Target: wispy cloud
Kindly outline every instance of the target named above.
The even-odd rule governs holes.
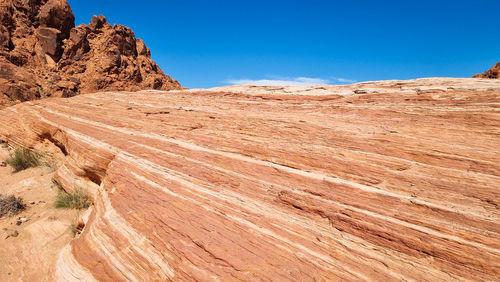
[[[354,83],[358,82],[356,80],[341,78],[331,78],[335,81],[337,81],[343,83]]]
[[[293,78],[289,78],[267,79],[230,79],[225,82],[234,85],[247,85],[270,86],[275,86],[294,85],[303,86],[316,85],[320,85],[336,83],[352,83],[357,82],[354,80],[339,78],[324,79],[322,78],[300,77]]]

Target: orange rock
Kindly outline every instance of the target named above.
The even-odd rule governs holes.
[[[182,89],[179,83],[165,74],[151,58],[150,52],[143,41],[135,38],[134,33],[129,28],[118,25],[111,26],[104,16],[94,16],[89,24],[74,27],[74,16],[66,0],[49,0],[25,1],[5,0],[0,2],[0,108],[20,102],[49,97],[70,97],[78,94],[110,90],[130,90],[153,89],[163,90]]]
[[[489,70],[484,73],[473,76],[475,78],[483,78],[496,79],[500,78],[500,63],[498,63]]]
[[[500,276],[500,145],[497,105],[500,101],[500,81],[472,79],[422,79],[407,81],[383,81],[343,86],[281,87],[231,86],[208,90],[117,92],[81,95],[68,99],[50,99],[25,103],[0,111],[0,138],[15,144],[35,147],[45,140],[59,148],[64,163],[56,173],[56,178],[68,191],[82,186],[94,194],[94,204],[84,221],[82,234],[60,253],[55,273],[62,281],[71,278],[105,280],[295,280],[299,281],[374,280],[392,281],[411,280],[449,281],[474,280],[491,281]]]

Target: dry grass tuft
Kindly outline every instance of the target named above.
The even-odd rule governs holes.
[[[10,216],[15,215],[19,213],[24,210],[25,210],[26,206],[24,203],[22,198],[13,196],[13,195],[6,196],[0,195],[0,218],[4,216]]]
[[[10,155],[5,161],[6,163],[14,168],[15,172],[18,172],[29,168],[41,166],[42,164],[42,155],[34,151],[24,148],[18,148],[12,153]]]
[[[60,189],[59,190],[56,198],[55,205],[56,208],[79,209],[85,209],[89,207],[91,202],[90,202],[88,194],[85,190],[77,189],[74,193],[70,194],[66,193],[64,190]]]

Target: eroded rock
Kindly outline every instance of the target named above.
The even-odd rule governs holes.
[[[468,280],[495,281],[500,275],[500,148],[498,110],[500,99],[500,80],[468,79],[423,79],[407,81],[384,81],[341,86],[260,87],[234,86],[215,89],[186,91],[89,94],[66,99],[51,99],[16,105],[0,113],[0,139],[33,147],[44,140],[56,144],[65,160],[54,177],[68,192],[83,187],[93,195],[93,205],[83,219],[81,234],[59,254],[55,269],[59,280],[120,280],[185,281],[197,280],[370,281],[456,281]]]
[[[182,88],[177,81],[164,74],[150,56],[150,52],[142,40],[136,38],[132,30],[120,25],[110,25],[104,16],[94,16],[88,25],[74,26],[74,16],[66,0],[35,0],[31,1],[1,0],[0,8],[0,107],[14,104],[20,102],[47,97],[69,97],[79,94],[107,90],[129,90],[152,89],[168,90]],[[64,83],[56,83],[50,78],[58,74]],[[78,83],[72,83],[76,79]]]
[[[500,62],[494,66],[489,70],[484,73],[475,75],[474,78],[482,78],[495,79],[499,79],[500,77]]]
[[[66,0],[49,0],[43,5],[39,11],[38,18],[38,23],[42,26],[53,28],[59,30],[61,34],[60,38],[68,38],[69,34],[71,30],[75,25],[75,19],[72,11],[69,5]]]

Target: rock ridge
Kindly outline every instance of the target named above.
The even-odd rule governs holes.
[[[136,91],[143,89],[156,89],[161,90],[182,89],[179,83],[165,74],[151,58],[151,54],[143,40],[137,39],[130,28],[120,25],[110,25],[104,16],[93,16],[89,24],[75,27],[75,20],[72,10],[66,0],[0,0],[0,107],[14,104],[19,102],[48,97],[70,97],[78,94],[112,90]]]
[[[500,77],[500,62],[498,63],[490,69],[484,73],[479,74],[472,76],[475,78],[482,78],[495,79],[499,79]]]

